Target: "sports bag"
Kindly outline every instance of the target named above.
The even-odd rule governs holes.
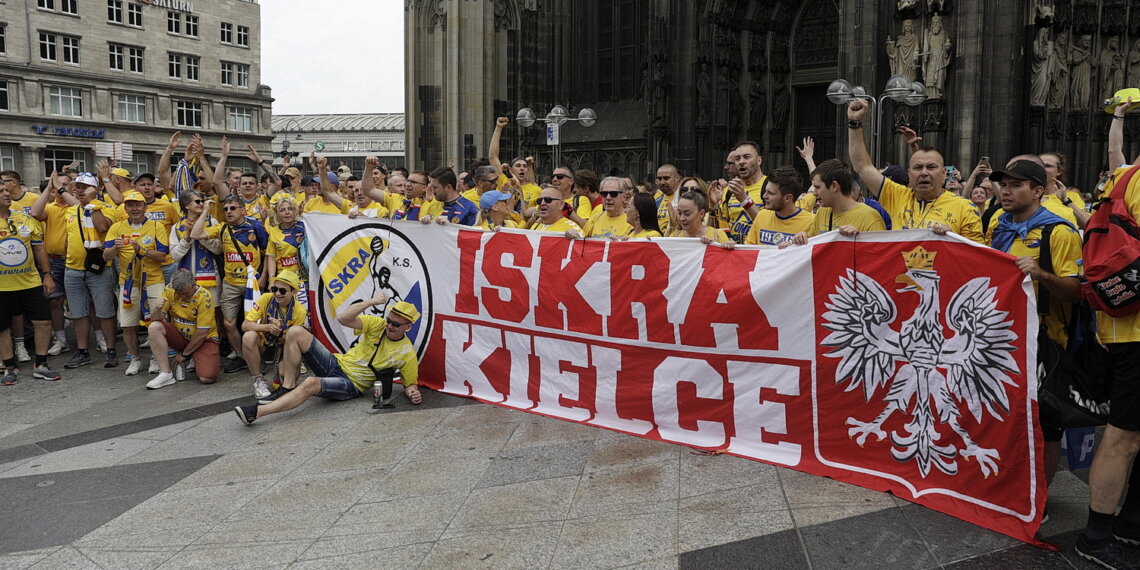
[[[1126,316],[1140,311],[1140,230],[1125,201],[1125,196],[1140,166],[1132,166],[1116,170],[1106,185],[1104,194],[1097,209],[1091,216],[1085,229],[1085,240],[1082,251],[1086,282],[1082,284],[1082,293],[1093,308],[1115,317]]]

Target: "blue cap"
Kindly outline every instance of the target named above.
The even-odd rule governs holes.
[[[327,175],[330,183],[334,186],[339,186],[340,182],[338,177],[334,172],[329,172]]]
[[[489,209],[493,207],[496,202],[509,200],[513,197],[511,193],[490,190],[481,195],[479,203],[481,209]]]

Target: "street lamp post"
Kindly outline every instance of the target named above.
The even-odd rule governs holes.
[[[579,112],[577,117],[570,117],[566,108],[561,105],[555,105],[544,117],[540,118],[529,108],[523,108],[518,111],[516,118],[519,125],[529,128],[534,125],[537,120],[546,124],[547,134],[547,145],[553,147],[553,168],[561,165],[560,140],[560,127],[569,121],[577,121],[584,127],[591,127],[596,123],[597,117],[595,112],[590,108],[582,108]]]
[[[925,86],[920,82],[916,81],[912,82],[902,75],[893,75],[888,79],[882,95],[877,99],[872,95],[868,94],[862,86],[853,86],[844,79],[835,80],[827,87],[827,98],[836,105],[845,105],[854,99],[865,99],[872,107],[872,162],[879,167],[878,156],[880,145],[880,131],[883,106],[887,98],[899,103],[904,103],[910,106],[917,106],[927,99]]]
[[[296,141],[304,140],[300,132],[301,128],[300,123],[295,119],[291,118],[286,121],[282,131],[283,134],[281,144],[282,149],[281,156],[283,157],[290,157],[293,155],[289,151],[291,144],[289,137],[289,129],[290,125],[294,125],[297,132]]]

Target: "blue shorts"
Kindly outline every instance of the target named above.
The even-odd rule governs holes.
[[[68,268],[65,273],[65,285],[68,308],[68,317],[74,320],[87,317],[89,312],[89,302],[93,302],[95,310],[95,317],[102,319],[107,319],[115,317],[117,312],[116,294],[117,290],[114,273],[109,268],[98,274],[82,270],[76,270]]]
[[[321,382],[321,390],[317,397],[333,400],[348,400],[360,396],[361,392],[342,370],[335,356],[314,338],[306,351],[302,353],[302,357],[312,376],[318,377]]]

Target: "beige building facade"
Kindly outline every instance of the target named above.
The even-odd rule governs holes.
[[[237,156],[243,156],[246,143],[268,151],[271,139],[271,89],[260,82],[260,5],[254,0],[0,0],[0,169],[17,169],[28,184],[71,162],[79,162],[81,170],[94,170],[96,161],[109,155],[105,144],[96,151],[96,143],[126,143],[132,146],[131,158],[119,162],[133,173],[153,171],[172,132],[201,133],[208,148],[220,148],[222,135],[228,136]]]

